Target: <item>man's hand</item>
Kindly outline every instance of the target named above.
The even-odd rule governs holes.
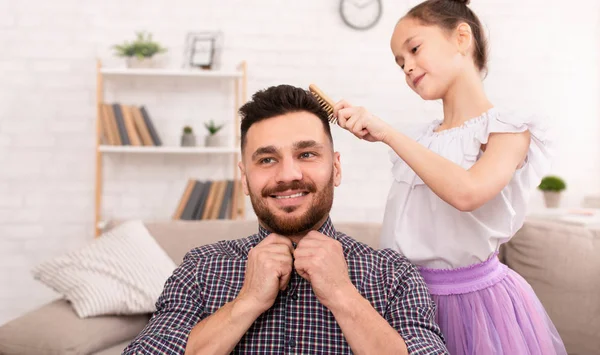
[[[348,294],[352,290],[356,291],[349,277],[347,264],[343,253],[343,249],[341,243],[316,231],[310,231],[307,235],[302,238],[295,249],[294,254],[295,260],[294,265],[299,275],[311,283],[314,292],[319,301],[326,307],[330,309],[340,294]]]
[[[237,299],[247,301],[254,307],[261,311],[261,314],[273,305],[280,290],[285,290],[291,277],[293,262],[293,245],[289,238],[278,235],[273,233],[268,236],[255,247],[250,250],[246,267],[244,283]]]

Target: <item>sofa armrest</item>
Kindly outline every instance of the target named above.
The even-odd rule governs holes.
[[[150,315],[118,316],[101,316],[82,319],[78,317],[68,302],[63,299],[59,299],[45,305],[5,324],[0,327],[0,354],[6,355],[21,354],[87,354],[99,351],[134,337],[139,334],[147,323]]]
[[[600,348],[600,284],[599,280],[600,270],[600,230],[549,220],[529,219],[515,236],[503,246],[504,258],[507,265],[522,276],[532,286],[560,334],[569,354],[596,354]]]

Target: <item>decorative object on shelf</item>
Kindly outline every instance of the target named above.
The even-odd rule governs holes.
[[[213,120],[208,121],[210,122],[205,122],[205,126],[208,131],[209,134],[206,136],[205,141],[206,139],[205,145],[208,147],[212,147],[219,146],[220,144],[221,139],[220,138],[217,134],[221,129],[224,125],[223,124],[219,125],[216,125]]]
[[[112,46],[116,51],[116,55],[122,57],[126,57],[126,63],[128,68],[152,68],[156,66],[154,58],[155,54],[163,53],[168,50],[152,39],[152,34],[144,32],[136,32],[136,40],[132,42],[125,42],[122,44]]]
[[[184,60],[184,67],[191,68],[199,68],[209,70],[218,69],[220,62],[222,35],[220,32],[194,32],[187,34],[185,47]]]
[[[560,204],[561,192],[566,189],[566,184],[563,179],[557,176],[545,176],[542,180],[538,187],[539,190],[543,191],[545,204],[547,208],[557,208]]]
[[[381,0],[340,0],[339,12],[342,19],[346,25],[355,30],[367,30],[376,25],[382,16],[383,8]]]
[[[184,147],[191,147],[196,146],[196,136],[194,135],[192,127],[188,126],[184,126],[183,133],[181,139],[181,146]]]

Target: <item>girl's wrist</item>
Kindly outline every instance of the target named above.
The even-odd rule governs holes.
[[[388,126],[383,136],[382,141],[385,144],[389,146],[391,146],[391,143],[395,140],[395,136],[399,133],[390,126]]]

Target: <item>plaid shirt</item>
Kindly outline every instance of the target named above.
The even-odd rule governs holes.
[[[125,350],[123,354],[184,354],[189,334],[195,325],[235,298],[243,285],[248,252],[270,233],[260,226],[258,234],[242,239],[224,241],[196,248],[189,252],[182,263],[167,281],[163,292],[156,303],[157,309],[145,328]],[[417,270],[400,254],[389,249],[375,250],[335,230],[328,218],[319,232],[341,242],[348,266],[350,279],[362,296],[368,300],[375,309],[404,339],[410,354],[448,354],[442,339],[441,331],[434,321],[435,308],[424,282]],[[265,354],[269,353],[286,354],[352,354],[351,349],[332,313],[317,300],[309,283],[294,271],[287,289],[280,292],[273,306],[256,320],[233,350],[233,354]]]

